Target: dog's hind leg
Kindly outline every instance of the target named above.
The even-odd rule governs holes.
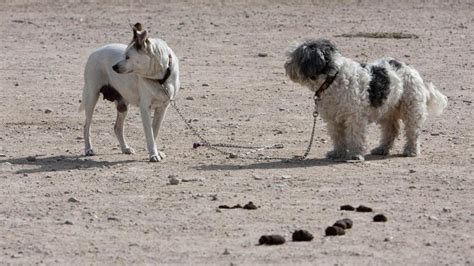
[[[400,125],[399,117],[393,115],[380,122],[381,134],[381,140],[379,146],[371,151],[371,155],[388,155],[392,147],[397,136],[399,135]]]
[[[117,113],[116,121],[114,127],[114,131],[119,142],[122,152],[122,153],[127,154],[134,154],[135,152],[127,143],[124,136],[124,122],[128,111],[127,104],[123,99],[119,99],[121,100],[116,101]]]
[[[88,92],[84,92],[83,99],[83,100],[85,111],[86,118],[84,128],[85,153],[86,156],[93,156],[94,152],[92,146],[90,136],[90,128],[91,126],[94,109],[99,97],[99,93],[94,93],[93,90],[89,90]]]
[[[341,123],[328,122],[327,124],[328,132],[330,136],[333,143],[333,150],[327,153],[326,157],[330,159],[342,159],[346,157],[346,147],[344,133],[344,125]]]
[[[406,143],[404,148],[403,155],[409,157],[415,157],[419,155],[420,151],[419,137],[421,133],[423,124],[426,118],[427,111],[426,108],[426,104],[422,104],[417,101],[412,101],[411,105],[405,104],[402,108],[402,119],[405,125]]]

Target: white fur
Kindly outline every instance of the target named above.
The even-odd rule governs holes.
[[[170,101],[175,98],[180,87],[179,78],[179,65],[178,58],[162,39],[146,39],[140,49],[136,48],[133,41],[129,46],[121,44],[110,44],[98,49],[90,55],[86,65],[84,76],[85,82],[80,110],[85,109],[86,119],[84,128],[85,152],[87,156],[94,155],[90,138],[90,127],[95,106],[100,95],[100,89],[105,85],[111,85],[123,98],[122,102],[115,101],[116,105],[121,104],[139,106],[147,143],[150,161],[160,161],[161,157],[157,150],[155,141]],[[123,153],[128,154],[134,153],[133,149],[129,147],[124,137],[123,126],[127,112],[117,112],[117,116],[114,129]],[[172,59],[171,74],[163,86],[156,80],[163,78],[168,66],[169,54]],[[121,74],[113,70],[114,64]],[[154,111],[153,122],[150,111]],[[128,60],[124,59],[126,55],[130,56]]]
[[[329,134],[333,142],[334,148],[327,156],[333,159],[356,160],[364,160],[366,149],[367,126],[373,122],[379,123],[382,133],[382,137],[379,146],[372,150],[372,154],[381,155],[387,155],[399,133],[400,125],[400,119],[405,124],[406,144],[403,152],[404,156],[418,156],[420,151],[419,138],[422,126],[427,116],[429,110],[438,116],[447,105],[447,97],[442,94],[430,83],[426,84],[415,69],[408,65],[404,64],[398,69],[388,64],[389,58],[376,61],[364,68],[358,63],[335,52],[332,59],[338,73],[334,81],[322,95],[319,104],[319,112],[322,118],[327,124]],[[387,69],[390,82],[390,92],[387,98],[380,107],[374,107],[370,105],[369,96],[369,84],[371,80],[369,69],[373,65],[383,66]],[[328,75],[322,75],[312,79],[306,78],[301,73],[300,66],[293,64],[297,61],[293,57],[294,47],[288,51],[288,60],[285,66],[290,77],[294,81],[308,87],[313,91],[317,90],[325,80]]]

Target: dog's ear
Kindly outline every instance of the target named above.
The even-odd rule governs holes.
[[[147,31],[145,30],[137,32],[136,43],[141,46],[143,46],[148,37]]]
[[[131,25],[131,26],[133,33],[133,40],[136,40],[137,36],[137,32],[142,31],[142,27],[141,23],[137,22],[135,25]]]
[[[137,48],[137,49],[141,49],[145,43],[148,37],[147,32],[146,30],[143,30],[141,23],[137,23],[132,27],[133,33],[133,43],[134,41]]]

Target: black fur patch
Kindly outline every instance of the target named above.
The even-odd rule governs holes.
[[[298,61],[301,62],[300,69],[303,75],[310,78],[322,74],[327,74],[330,69],[330,63],[333,61],[332,56],[337,50],[333,43],[328,40],[322,39],[316,40],[311,40],[304,43],[298,48],[301,50],[296,53],[299,55]]]
[[[119,112],[123,112],[127,111],[127,106],[123,100],[123,98],[120,94],[116,89],[109,85],[105,85],[101,87],[100,92],[101,93],[103,94],[104,99],[105,99],[112,102],[117,101],[118,101],[117,109]]]
[[[402,67],[402,63],[398,62],[400,61],[394,60],[393,59],[388,62],[388,63],[397,70],[398,70]]]
[[[387,71],[384,67],[378,66],[372,66],[370,70],[371,70],[371,74],[372,78],[369,85],[370,87],[368,91],[369,93],[369,97],[370,103],[372,107],[380,107],[387,98],[389,93],[390,80]]]
[[[105,85],[101,87],[100,92],[101,93],[103,94],[104,99],[113,102],[117,100],[121,100],[122,98],[122,97],[119,92],[109,85]]]
[[[367,64],[365,63],[359,63],[362,68],[366,68]]]

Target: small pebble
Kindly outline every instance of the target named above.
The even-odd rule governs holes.
[[[252,210],[258,209],[257,208],[256,204],[255,206],[254,203],[251,201],[247,203],[247,204],[243,206],[243,209]]]
[[[260,237],[259,242],[260,245],[280,245],[285,243],[285,239],[283,236],[279,235],[264,235]]]
[[[52,109],[47,108],[47,109],[44,110],[44,113],[49,114],[47,113],[52,113]]]
[[[118,221],[119,219],[115,217],[108,217],[107,220],[110,221]]]
[[[310,241],[314,238],[312,234],[305,230],[296,230],[292,235],[292,240],[296,242],[297,241]]]
[[[261,52],[263,53],[258,53],[258,57],[266,57],[269,55],[266,53]]]
[[[68,202],[74,202],[72,203],[79,202],[79,200],[75,199],[77,198],[72,197],[68,199]]]
[[[71,221],[67,220],[64,222],[64,224],[69,225],[73,225],[73,223]]]
[[[373,211],[372,208],[362,205],[358,206],[360,207],[357,207],[356,211],[359,212],[371,212]]]
[[[349,205],[342,205],[340,208],[340,210],[349,211],[354,211],[355,209],[353,206]]]
[[[345,234],[345,232],[343,228],[336,226],[329,226],[331,227],[327,227],[325,231],[326,236],[330,236],[343,235]]]
[[[169,184],[172,185],[178,185],[180,181],[176,176],[172,175],[171,175],[167,177],[169,178]]]
[[[223,255],[229,255],[230,253],[228,249],[226,247],[223,253]]]
[[[374,216],[373,219],[374,222],[387,222],[387,217],[385,215],[381,214],[378,214]]]

